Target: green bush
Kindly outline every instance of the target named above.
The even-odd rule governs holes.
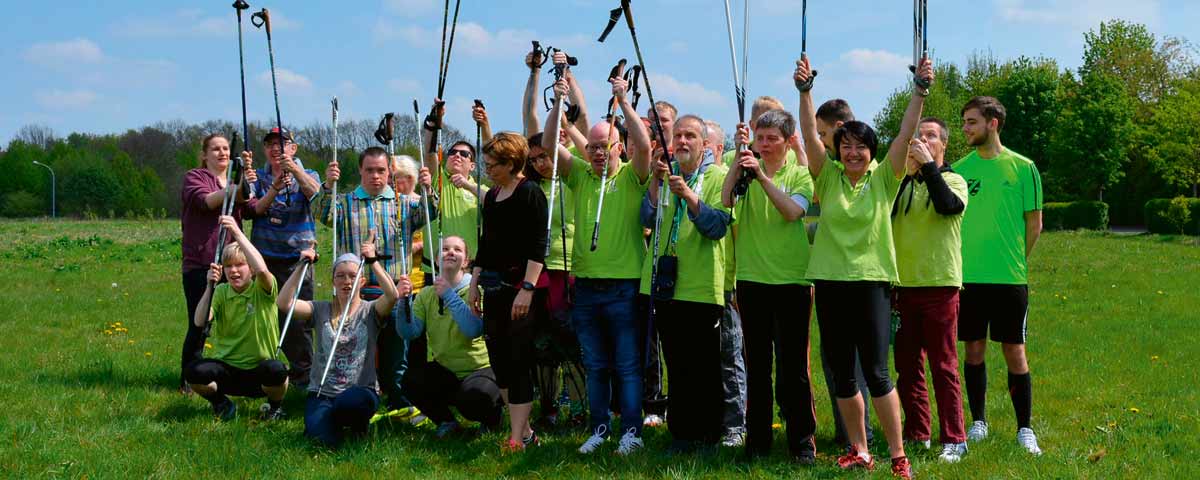
[[[1075,202],[1048,202],[1043,205],[1043,230],[1072,230],[1077,229],[1106,230],[1109,225],[1109,206],[1105,203],[1097,201],[1079,201]]]
[[[30,193],[23,191],[15,191],[4,195],[0,204],[0,215],[7,217],[33,217],[47,214],[44,208],[42,200]]]
[[[1196,198],[1178,197],[1174,200],[1170,199],[1155,199],[1148,201],[1145,206],[1146,229],[1152,233],[1167,234],[1180,234],[1180,229],[1176,222],[1185,223],[1182,232],[1189,235],[1200,235],[1200,199]],[[1186,202],[1188,213],[1186,217],[1179,211]],[[1173,201],[1177,203],[1175,214],[1170,213]]]

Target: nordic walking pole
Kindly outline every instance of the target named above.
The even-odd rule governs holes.
[[[914,0],[913,7],[913,64],[908,67],[913,75],[913,82],[920,90],[920,94],[925,96],[929,95],[929,90],[931,83],[919,76],[919,70],[922,62],[928,55],[928,49],[926,36],[927,32],[927,0]]]
[[[337,232],[337,182],[334,182],[332,189],[331,207],[332,221],[332,258],[337,259],[337,243],[338,239]],[[336,97],[331,100],[332,110],[333,142],[331,165],[338,165],[338,149],[339,145],[338,138],[338,101]],[[334,288],[336,293],[336,286]]]
[[[739,75],[730,5],[730,0],[724,0],[731,61],[733,72],[736,99],[740,124],[745,124],[745,92],[743,80]],[[749,186],[749,182],[757,176],[753,170],[741,169],[741,175],[733,190],[734,204],[746,193]],[[738,142],[735,151],[740,153],[747,146]]]
[[[425,247],[427,252],[426,256],[431,255],[436,255],[441,252],[433,252],[432,222],[429,195],[432,193],[430,188],[423,185],[421,187],[424,192],[422,195],[422,200],[425,216],[425,232],[424,239]],[[414,120],[414,124],[417,136],[418,152],[421,168],[425,166],[425,155],[424,148],[421,144],[419,105],[415,98],[413,102]],[[436,257],[430,257],[431,276],[435,283],[437,279],[437,264]]]
[[[552,156],[552,173],[550,189],[550,198],[547,205],[548,211],[546,229],[546,244],[544,257],[550,256],[550,247],[552,239],[552,226],[554,205],[558,180],[558,166],[559,150],[556,138],[555,140],[555,147]],[[557,96],[555,103],[556,123],[561,130],[562,114],[561,108],[563,103],[563,96]],[[561,80],[564,74],[565,64],[554,64],[555,83]]]
[[[243,0],[237,0],[231,5],[235,9],[238,25],[239,65],[240,69],[241,85],[242,126],[243,136],[246,140],[246,145],[248,151],[249,149],[250,136],[248,130],[246,93],[244,67],[244,54],[242,28],[242,11],[247,9],[251,6]]]
[[[801,40],[802,44],[801,49],[801,58],[807,58],[807,0],[802,0],[802,19]],[[811,70],[811,75],[807,81],[800,83],[796,83],[796,87],[802,92],[809,91],[812,89],[815,78],[818,73],[816,70]]]
[[[286,316],[285,322],[280,334],[280,339],[275,353],[276,359],[282,351],[282,347],[293,316],[296,304],[299,299],[301,291],[301,285],[304,281],[308,272],[310,265],[315,262],[305,259],[300,276],[300,284],[297,285],[296,290],[292,298],[291,305]]]
[[[318,397],[323,393],[323,388],[339,342],[349,312],[349,308],[358,293],[359,285],[366,264],[366,260],[360,259],[360,263],[357,270],[354,278],[350,295],[347,299],[342,312],[333,341],[330,347],[330,351],[322,375],[318,390]]]
[[[268,47],[271,76],[277,127],[280,133],[279,150],[280,157],[282,158],[284,154],[285,142],[284,132],[282,124],[274,58],[273,50],[271,24],[269,11],[266,7],[259,12],[252,14],[251,21],[254,26],[260,28],[265,27]]]
[[[605,163],[602,173],[597,211],[594,223],[590,248],[591,251],[597,251],[598,245],[602,211],[608,176],[608,162]],[[616,100],[615,96],[610,99],[608,108],[609,134],[606,139],[606,146],[605,151],[606,155],[610,152],[612,144],[612,137],[614,132],[616,116],[615,114]],[[614,68],[610,71],[610,75],[609,79],[618,78],[623,76],[623,70],[626,64],[626,59],[622,58]]]
[[[483,162],[482,156],[481,137],[482,125],[478,122],[476,126],[477,134],[475,148],[476,155],[475,164],[475,178],[476,190],[475,194],[477,207],[477,241],[482,241],[483,218],[482,213],[483,206],[481,181]],[[481,109],[486,109],[480,99],[474,99],[475,106]]]
[[[242,168],[244,164],[242,159],[239,155],[231,161],[226,171],[226,184],[221,211],[222,216],[232,215],[233,211],[236,207],[236,200],[239,188],[242,181]],[[223,225],[219,225],[218,238],[215,250],[213,263],[222,264],[223,251],[228,233]],[[204,338],[208,337],[211,330],[212,322],[208,322],[205,326],[203,334]],[[230,145],[236,145],[237,135],[235,131]],[[209,286],[213,286],[213,282],[209,281]]]

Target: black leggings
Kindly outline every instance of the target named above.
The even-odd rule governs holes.
[[[261,361],[254,369],[241,369],[216,359],[201,359],[189,365],[185,373],[187,381],[191,384],[202,385],[215,382],[217,386],[217,395],[227,395],[249,397],[261,397],[265,396],[262,386],[272,387],[283,385],[288,375],[288,369],[280,360],[268,359]]]
[[[404,377],[404,388],[408,396],[422,413],[438,424],[455,420],[451,407],[455,407],[464,418],[492,427],[499,425],[502,417],[502,401],[493,370],[489,368],[480,369],[460,379],[453,373],[437,362],[432,361],[412,366]]]
[[[203,328],[195,326],[193,319],[200,300],[207,286],[207,279],[208,269],[195,269],[183,272],[182,277],[182,283],[187,309],[187,328],[182,347],[180,369],[180,387],[185,384],[186,371],[190,364],[201,359],[203,355],[204,341]]]
[[[534,390],[532,378],[532,369],[535,363],[534,335],[539,316],[545,314],[545,289],[535,290],[528,314],[522,319],[511,319],[511,307],[519,290],[508,287],[499,287],[485,291],[483,298],[485,337],[490,362],[500,389],[508,389],[508,403],[513,404],[531,403],[534,399]]]
[[[816,284],[816,306],[821,342],[832,367],[837,396],[841,398],[852,398],[859,392],[856,383],[854,356],[856,352],[861,360],[862,371],[872,397],[881,397],[891,392],[893,388],[888,369],[891,309],[888,283],[868,281],[825,281],[817,280]]]

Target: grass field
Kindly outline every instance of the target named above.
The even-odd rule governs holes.
[[[669,439],[665,429],[646,431],[647,449],[627,460],[607,453],[584,458],[573,451],[584,438],[583,432],[550,432],[542,447],[514,457],[499,454],[500,433],[473,439],[435,441],[429,431],[406,426],[382,426],[368,439],[332,452],[311,447],[302,435],[303,397],[290,391],[286,405],[292,417],[269,425],[253,418],[258,402],[239,402],[240,418],[230,423],[215,421],[203,400],[174,393],[185,314],[179,271],[178,222],[0,222],[0,257],[5,281],[0,303],[0,476],[15,478],[65,477],[114,478],[162,477],[307,478],[377,477],[398,478],[547,478],[888,477],[886,467],[871,475],[839,473],[834,464],[828,401],[818,365],[813,367],[819,424],[818,465],[804,468],[787,462],[781,440],[772,458],[746,465],[733,450],[705,456],[670,457],[661,453]],[[989,349],[991,439],[971,446],[969,455],[959,465],[938,465],[935,452],[909,452],[918,476],[936,478],[1200,478],[1200,359],[1200,286],[1200,248],[1195,239],[1066,232],[1045,234],[1032,262],[1029,349],[1034,385],[1034,425],[1046,454],[1034,459],[1018,449],[999,348]],[[872,449],[886,459],[886,448],[879,439]]]

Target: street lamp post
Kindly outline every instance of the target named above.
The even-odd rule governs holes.
[[[54,172],[52,168],[47,165],[35,160],[31,163],[47,168],[50,173],[51,179],[51,199],[52,203],[51,207],[51,217],[54,218],[56,217],[56,181]]]

